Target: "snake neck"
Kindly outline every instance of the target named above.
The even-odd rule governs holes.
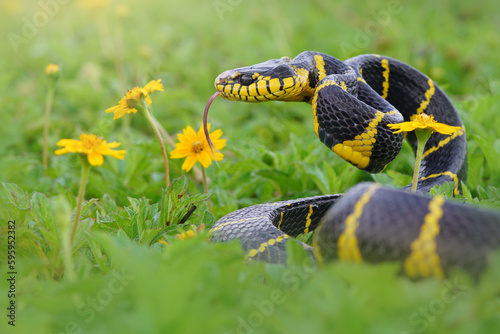
[[[223,98],[234,101],[256,102],[273,101],[294,101],[311,103],[317,87],[324,78],[328,76],[332,80],[338,81],[351,94],[356,95],[356,74],[352,68],[336,58],[319,52],[306,51],[301,53],[293,59],[284,57],[249,66],[234,69],[223,72],[215,79],[215,86]]]

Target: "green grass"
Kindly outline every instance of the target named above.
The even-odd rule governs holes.
[[[221,128],[227,141],[224,160],[207,169],[214,214],[208,213],[199,173],[181,171],[182,160],[171,160],[171,177],[177,181],[168,191],[164,189],[162,153],[147,122],[139,113],[115,121],[103,111],[115,104],[129,88],[161,78],[166,91],[154,93],[152,108],[155,116],[173,137],[189,124],[197,130],[201,124],[203,107],[214,91],[213,80],[222,71],[312,49],[344,59],[363,53],[377,53],[400,59],[432,77],[450,95],[464,121],[468,139],[469,174],[465,189],[469,204],[500,209],[500,118],[496,117],[500,106],[500,35],[497,22],[500,5],[494,1],[311,1],[194,1],[161,2],[125,0],[129,13],[120,17],[116,1],[101,9],[87,10],[78,7],[79,1],[46,0],[39,2],[1,0],[0,25],[5,41],[0,58],[0,76],[3,123],[0,135],[0,207],[1,333],[16,333],[318,333],[469,333],[494,332],[500,328],[500,256],[492,257],[490,270],[476,283],[461,272],[444,282],[432,279],[413,282],[399,275],[399,264],[379,265],[336,263],[317,269],[302,251],[291,246],[289,263],[287,267],[258,263],[243,264],[244,256],[238,244],[210,244],[206,228],[227,212],[252,204],[322,194],[343,192],[361,181],[374,180],[399,187],[410,183],[414,158],[408,144],[382,174],[370,175],[355,169],[324,147],[314,135],[309,104],[276,103],[249,104],[215,100],[209,118],[213,128]],[[43,68],[50,62],[61,66],[50,124],[49,151],[53,153],[60,138],[77,138],[81,132],[95,133],[111,141],[119,141],[128,154],[123,162],[107,157],[102,167],[91,168],[82,218],[72,249],[68,248],[67,238],[76,203],[81,165],[77,155],[50,156],[50,168],[44,173],[42,165],[43,111],[48,84]],[[16,327],[8,326],[7,221],[16,220]],[[189,229],[201,229],[197,237],[180,241],[174,235]],[[193,203],[198,207],[184,225],[178,224]],[[449,187],[443,186],[436,191],[449,194]]]

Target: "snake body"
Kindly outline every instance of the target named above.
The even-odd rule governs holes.
[[[467,174],[467,143],[465,129],[460,116],[450,100],[434,81],[414,68],[398,60],[378,55],[362,55],[342,61],[320,52],[304,51],[293,59],[286,57],[223,72],[215,79],[215,86],[221,96],[229,100],[252,102],[260,102],[273,100],[306,102],[312,105],[314,129],[321,142],[342,158],[358,168],[374,174],[381,171],[399,154],[404,135],[394,133],[387,125],[411,120],[414,116],[423,113],[434,116],[435,121],[462,128],[450,136],[433,133],[425,146],[418,184],[419,192],[427,192],[434,186],[450,181],[454,183],[454,194],[460,193],[460,182],[465,181]],[[360,184],[343,195],[327,195],[252,206],[238,210],[219,219],[211,231],[213,241],[240,240],[248,258],[282,263],[286,261],[286,242],[289,238],[318,229],[315,233],[313,248],[304,244],[319,262],[335,259],[373,262],[401,260],[405,274],[413,278],[432,276],[443,277],[455,266],[477,275],[485,268],[487,255],[492,250],[500,247],[500,213],[446,201],[442,196],[431,197],[402,190],[385,188],[377,184]],[[415,151],[418,142],[413,132],[405,137]]]

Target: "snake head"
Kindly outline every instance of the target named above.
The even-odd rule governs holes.
[[[223,98],[230,100],[237,101],[256,102],[273,100],[288,101],[304,101],[303,88],[308,78],[308,73],[305,69],[297,67],[293,65],[293,60],[287,57],[270,60],[255,65],[228,70],[220,74],[215,80],[215,86]]]

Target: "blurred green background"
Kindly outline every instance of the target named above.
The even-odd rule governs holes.
[[[76,138],[82,130],[124,143],[133,155],[150,159],[150,165],[130,162],[120,163],[111,174],[118,173],[129,194],[155,196],[145,182],[160,184],[157,166],[162,163],[143,117],[128,117],[115,122],[104,110],[114,105],[126,90],[154,79],[162,79],[166,92],[155,95],[154,114],[172,136],[188,125],[197,128],[201,125],[203,107],[214,90],[213,79],[224,70],[252,64],[287,55],[292,57],[305,50],[316,50],[344,59],[363,53],[376,53],[390,56],[411,64],[432,77],[457,103],[467,102],[457,107],[465,120],[477,109],[480,97],[498,91],[500,36],[499,4],[494,1],[334,1],[242,1],[232,0],[196,1],[105,1],[61,0],[32,2],[2,0],[2,30],[5,34],[0,79],[7,88],[0,96],[6,107],[0,149],[3,160],[0,170],[1,178],[42,192],[50,189],[49,181],[43,178],[38,164],[46,87],[43,70],[48,63],[58,64],[62,69],[51,120],[50,143],[52,150],[60,138]],[[287,145],[291,134],[315,144],[310,106],[303,104],[266,103],[260,105],[230,102],[219,99],[213,105],[209,119],[216,128],[222,128],[228,141],[227,154],[250,156],[260,146],[275,153]],[[66,157],[52,157],[52,178],[69,187],[74,187],[71,168]],[[90,182],[90,195],[101,196],[107,189],[96,189],[100,182]],[[409,174],[412,164],[404,162],[392,168]],[[498,124],[494,116],[488,112],[486,121]],[[222,174],[234,170],[232,166],[218,171]],[[480,180],[472,175],[472,189]],[[138,177],[134,172],[139,169],[146,171]],[[338,159],[328,154],[328,159],[336,163]],[[479,166],[482,161],[471,161]]]
[[[103,111],[117,103],[126,90],[160,78],[166,89],[153,95],[152,110],[162,125],[173,137],[189,124],[197,130],[201,124],[203,108],[214,91],[213,79],[225,70],[284,56],[292,57],[305,50],[320,51],[342,59],[365,53],[383,54],[404,61],[432,77],[452,98],[466,125],[469,142],[469,176],[467,186],[479,203],[499,208],[500,196],[500,69],[500,2],[491,0],[395,1],[186,0],[182,1],[42,0],[38,1],[0,0],[0,26],[3,38],[0,66],[2,121],[0,136],[0,181],[18,184],[33,200],[37,191],[51,200],[63,191],[73,195],[77,193],[80,169],[77,155],[50,156],[50,169],[44,174],[41,164],[43,113],[47,90],[46,65],[54,63],[62,67],[51,118],[49,144],[51,153],[60,138],[77,138],[81,132],[93,133],[121,142],[128,155],[124,161],[107,159],[102,167],[92,169],[86,199],[108,196],[121,208],[130,204],[128,198],[148,197],[153,204],[162,197],[162,155],[147,123],[140,115],[129,115],[117,121]],[[447,286],[433,280],[416,284],[396,277],[397,267],[349,267],[339,263],[313,274],[300,267],[292,269],[263,265],[244,266],[238,245],[210,245],[205,237],[175,244],[163,252],[104,234],[95,237],[110,263],[110,271],[104,272],[95,264],[95,255],[75,250],[75,258],[85,254],[90,260],[77,263],[78,280],[70,281],[45,274],[46,263],[27,238],[18,245],[19,262],[24,264],[18,283],[18,329],[0,327],[2,333],[110,333],[114,332],[173,333],[341,332],[352,333],[490,332],[500,321],[498,270],[491,272],[480,289],[463,277],[468,292],[429,319],[417,313],[420,307],[430,308]],[[310,105],[283,103],[245,104],[216,99],[208,117],[214,128],[221,128],[227,141],[224,161],[208,169],[215,218],[245,205],[302,196],[342,192],[360,181],[374,179],[398,186],[408,184],[412,170],[412,153],[407,145],[385,173],[374,177],[353,168],[327,150],[314,136]],[[88,296],[98,296],[123,269],[135,279],[122,279],[125,288],[99,311],[89,311]],[[190,193],[202,192],[198,174],[188,173]],[[18,222],[27,231],[37,221],[31,213]],[[181,161],[172,161],[172,178],[182,175]],[[12,208],[2,204],[2,221],[12,220]],[[271,312],[264,302],[274,295],[276,300]],[[96,208],[92,207],[87,216],[95,219]],[[7,195],[2,191],[0,201],[7,203]],[[2,299],[7,284],[2,278]],[[5,259],[2,254],[0,266],[4,270]],[[303,262],[300,253],[294,261]]]

